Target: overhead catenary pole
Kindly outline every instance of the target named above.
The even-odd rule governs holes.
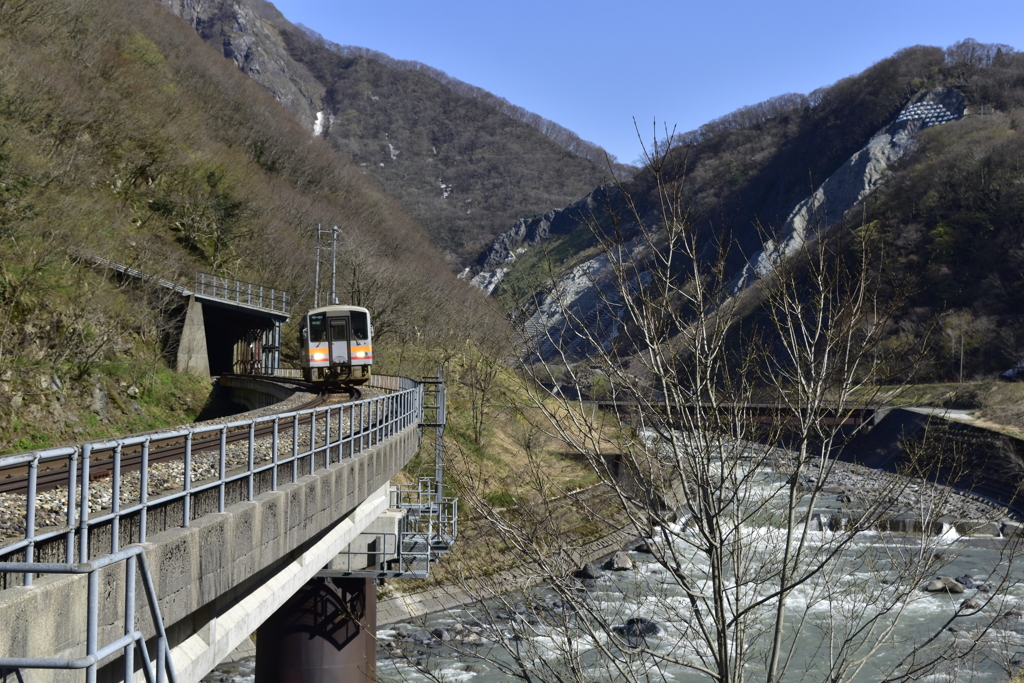
[[[338,226],[334,226],[332,230],[332,264],[331,287],[331,302],[334,306],[339,304],[336,294],[336,254],[337,238],[339,230]]]
[[[330,304],[337,304],[337,300],[335,294],[336,250],[337,233],[339,229],[336,225],[331,229],[324,229],[320,223],[317,228],[316,261],[314,291],[314,308],[319,308],[319,275],[321,256],[321,235],[325,233],[330,233],[333,235],[332,256],[332,274]]]
[[[322,231],[320,223],[318,224],[317,231],[316,257],[314,291],[314,308],[318,308],[319,294],[319,279],[320,257],[320,236]]]

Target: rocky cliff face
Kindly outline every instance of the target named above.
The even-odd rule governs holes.
[[[554,236],[570,234],[617,199],[621,193],[615,185],[606,185],[598,188],[586,196],[562,209],[554,209],[543,214],[519,218],[511,228],[497,237],[490,247],[479,255],[475,264],[464,271],[461,277],[471,277],[471,283],[490,294],[502,281],[517,257]]]
[[[924,92],[914,97],[901,111],[894,122],[876,134],[808,196],[794,207],[774,240],[769,241],[735,273],[731,289],[737,293],[768,272],[807,241],[841,221],[845,215],[886,181],[891,166],[913,148],[916,134],[922,129],[960,119],[966,114],[966,104],[963,95],[955,89],[944,88]],[[592,351],[596,343],[608,347],[619,334],[623,312],[621,287],[615,278],[613,265],[604,254],[578,265],[562,276],[550,291],[541,295],[526,327],[542,356],[552,361],[562,352],[570,358],[582,358]],[[563,210],[518,223],[500,237],[480,260],[485,268],[472,282],[493,289],[507,273],[508,267],[515,259],[515,250],[535,245],[559,230],[571,231],[570,223],[578,228],[580,211],[573,207],[597,206],[598,200],[593,195]],[[631,286],[648,281],[650,275],[642,272]]]
[[[160,0],[163,4],[193,27],[206,42],[216,47],[240,69],[273,94],[285,107],[290,109],[312,132],[323,115],[321,103],[324,95],[324,89],[304,66],[292,59],[281,36],[279,26],[287,20],[269,3],[258,0],[243,3],[230,0]]]
[[[846,213],[879,187],[886,179],[889,167],[912,149],[916,133],[925,128],[960,119],[965,115],[966,103],[962,94],[950,87],[921,93],[911,101],[892,124],[877,134],[859,151],[851,157],[809,196],[796,205],[775,239],[766,241],[764,248],[755,254],[735,279],[732,288],[735,294],[770,271],[785,258],[796,251],[812,237],[842,220]]]

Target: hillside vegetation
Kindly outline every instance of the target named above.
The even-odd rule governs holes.
[[[155,290],[116,281],[69,258],[70,247],[187,284],[198,269],[291,290],[298,308],[309,304],[313,256],[310,233],[318,223],[342,227],[339,297],[374,309],[383,361],[389,341],[426,340],[431,344],[450,342],[453,318],[461,319],[460,337],[494,321],[476,293],[455,280],[428,237],[399,204],[326,141],[315,138],[267,92],[244,75],[157,2],[52,0],[0,4],[0,416],[0,447],[7,450],[187,420],[199,412],[207,389],[167,371],[180,301]]]
[[[682,197],[690,219],[703,232],[708,258],[718,255],[717,245],[728,244],[726,273],[735,274],[786,219],[794,207],[898,115],[911,98],[934,88],[957,88],[966,98],[969,114],[962,119],[920,131],[913,150],[888,170],[880,189],[847,214],[840,233],[870,237],[891,278],[902,283],[899,294],[908,293],[887,332],[890,346],[915,347],[924,359],[913,368],[915,381],[950,381],[962,377],[991,376],[1024,358],[1024,300],[1024,237],[1021,157],[1024,116],[1024,55],[1005,45],[985,45],[968,40],[946,49],[918,46],[903,50],[860,73],[807,95],[787,94],[740,110],[688,133],[674,134],[656,144],[669,153],[612,192],[595,192],[589,214],[571,206],[551,221],[551,240],[519,257],[496,293],[506,304],[522,299],[544,282],[597,253],[594,229],[627,242],[634,234],[633,210],[651,224],[657,223],[662,199],[655,171]],[[903,381],[902,366],[888,379]]]
[[[396,61],[374,50],[337,46],[310,30],[290,24],[271,4],[258,0],[235,2],[220,0],[196,5],[178,0],[161,0],[192,26],[211,45],[291,109],[311,134],[315,131],[355,161],[363,172],[380,182],[426,230],[456,271],[470,265],[480,251],[522,216],[545,212],[576,200],[615,173],[633,170],[608,161],[603,151],[560,126],[420,63]]]

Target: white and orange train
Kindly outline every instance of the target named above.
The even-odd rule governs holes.
[[[372,350],[372,327],[368,309],[356,306],[333,305],[312,309],[307,312],[300,326],[300,351],[303,374],[307,381],[335,385],[360,385],[370,380],[373,357]]]

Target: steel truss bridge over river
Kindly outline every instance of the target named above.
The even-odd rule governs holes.
[[[20,527],[0,530],[0,681],[198,681],[257,629],[257,677],[262,681],[375,681],[375,586],[378,578],[425,577],[432,562],[452,547],[456,534],[456,500],[444,497],[440,476],[397,487],[389,482],[418,451],[425,432],[439,439],[445,423],[444,386],[440,376],[422,380],[377,375],[371,385],[378,396],[343,403],[315,404],[268,416],[0,457],[0,505],[14,511]],[[226,382],[239,399],[265,405],[283,389],[262,379],[234,377]]]

